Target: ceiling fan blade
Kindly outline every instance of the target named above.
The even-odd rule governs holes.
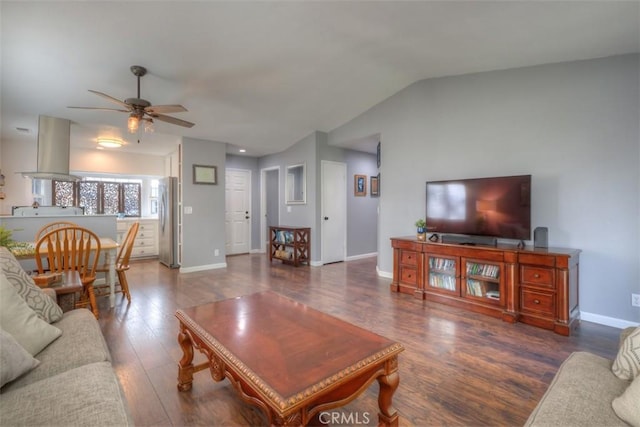
[[[129,110],[115,109],[111,108],[91,107],[83,107],[69,106],[66,108],[80,109],[97,110],[108,111],[123,112],[127,113],[131,111]]]
[[[152,118],[172,124],[190,128],[194,126],[196,124],[176,118],[169,116],[161,114],[149,114]]]
[[[104,93],[97,91],[93,90],[89,90],[89,91],[110,101],[118,104],[128,109],[127,111],[131,111],[130,105],[124,102]]]
[[[186,112],[188,111],[184,106],[180,105],[156,105],[145,108],[145,111],[151,114],[156,114],[161,113],[159,114],[173,113]]]

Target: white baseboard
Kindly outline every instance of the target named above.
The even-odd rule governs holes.
[[[356,255],[347,257],[346,259],[347,263],[348,261],[352,261],[362,259],[374,257],[377,257],[378,253],[376,252],[372,253],[371,253]]]
[[[637,322],[633,322],[622,319],[614,318],[593,313],[581,312],[580,315],[580,319],[586,321],[603,325],[617,328],[622,329],[629,327],[640,326]],[[377,275],[384,278],[393,279],[393,273],[383,271],[376,267]]]
[[[267,252],[263,249],[251,249],[249,253],[252,254],[266,253]]]
[[[226,262],[222,263],[206,265],[190,267],[180,267],[179,272],[182,273],[188,273],[201,271],[215,269],[226,268],[227,266]]]
[[[581,320],[587,321],[617,328],[622,329],[639,325],[636,321],[636,323],[622,319],[614,318],[593,313],[581,312],[580,315]]]
[[[393,279],[393,273],[380,270],[378,266],[376,266],[376,269],[377,275],[384,278]]]

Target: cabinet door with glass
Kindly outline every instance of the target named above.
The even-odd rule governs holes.
[[[434,291],[449,294],[460,295],[459,289],[457,269],[459,264],[459,258],[455,257],[445,257],[430,255],[428,255],[428,267],[427,280],[425,286],[425,292]]]
[[[489,262],[462,258],[462,266],[461,289],[463,297],[472,299],[495,305],[502,306],[506,306],[506,301],[503,282],[503,263]]]

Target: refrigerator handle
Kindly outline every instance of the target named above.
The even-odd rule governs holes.
[[[159,214],[160,230],[162,234],[164,234],[166,218],[165,209],[167,208],[166,203],[167,205],[167,200],[166,189],[165,191],[161,191],[161,198],[159,210]]]

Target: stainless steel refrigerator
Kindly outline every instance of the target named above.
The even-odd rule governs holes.
[[[158,210],[159,220],[159,261],[168,267],[173,268],[177,268],[180,266],[178,260],[178,182],[176,177],[168,177],[160,180],[159,187],[159,198],[160,198]]]

